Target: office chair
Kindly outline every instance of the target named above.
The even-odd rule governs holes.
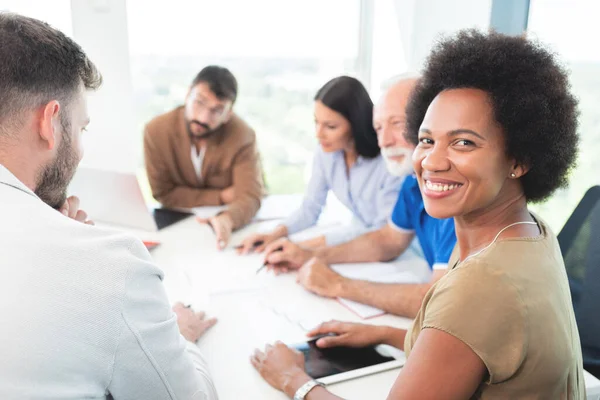
[[[558,241],[562,252],[569,281],[574,309],[582,345],[584,369],[593,375],[600,379],[600,186],[594,186],[587,191],[558,235]]]

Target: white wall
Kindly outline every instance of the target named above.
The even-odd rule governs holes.
[[[135,171],[136,165],[135,154],[138,147],[142,145],[139,141],[139,136],[134,130],[134,114],[130,66],[129,63],[128,32],[125,0],[71,0],[74,40],[80,44],[104,76],[104,83],[98,91],[90,95],[88,106],[91,120],[88,132],[84,136],[85,154],[82,165],[122,171]]]
[[[60,30],[68,36],[72,37],[71,4],[71,0],[54,0],[50,1],[42,0],[0,0],[0,11],[7,11],[16,13],[45,21],[54,27]]]
[[[420,70],[435,41],[442,35],[449,34],[465,28],[474,28],[486,29],[489,27],[492,0],[395,0],[396,11],[402,38],[405,55],[409,69],[416,71]]]
[[[140,132],[136,131],[133,102],[126,0],[0,0],[0,9],[10,9],[46,20],[70,34],[85,50],[104,76],[104,84],[99,91],[90,96],[89,109],[92,122],[85,137],[85,155],[83,165],[133,172],[137,166],[137,156],[141,151]],[[381,81],[406,70],[419,70],[434,41],[442,34],[469,27],[488,28],[490,19],[491,0],[361,0],[361,9],[367,14],[362,16],[361,30],[356,39],[360,44],[359,75],[368,85],[370,78],[374,79],[370,87],[376,96]],[[386,15],[382,17],[381,12],[392,14],[391,18]],[[69,16],[72,21],[72,32],[69,22]]]

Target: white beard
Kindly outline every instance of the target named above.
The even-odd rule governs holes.
[[[397,176],[405,176],[411,174],[413,171],[412,160],[412,156],[413,150],[411,149],[400,147],[390,147],[386,148],[382,148],[381,151],[383,157],[386,163],[387,168],[390,174]],[[391,157],[398,156],[403,154],[404,158],[402,162],[397,162],[389,158]]]

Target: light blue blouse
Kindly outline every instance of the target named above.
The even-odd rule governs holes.
[[[292,234],[315,225],[322,211],[329,190],[351,211],[354,217],[352,224],[329,232],[325,235],[328,246],[346,242],[369,231],[378,229],[386,225],[390,217],[392,209],[396,201],[403,178],[391,175],[387,170],[383,156],[379,155],[371,160],[360,156],[347,174],[343,151],[328,153],[318,149],[314,158],[312,173],[303,201],[301,208],[292,214],[284,223],[288,230],[288,234]]]

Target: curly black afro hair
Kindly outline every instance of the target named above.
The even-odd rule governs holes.
[[[578,115],[577,102],[571,93],[567,73],[556,61],[554,55],[537,43],[522,37],[508,36],[494,32],[484,33],[474,30],[465,30],[452,37],[441,41],[435,46],[426,62],[422,77],[412,93],[407,109],[407,139],[414,144],[418,144],[418,131],[430,104],[439,93],[447,89],[474,88],[486,91],[490,95],[495,118],[505,132],[507,156],[515,159],[518,163],[529,167],[529,172],[520,178],[527,201],[543,201],[558,188],[567,186],[569,170],[575,165],[578,144],[577,123]]]

